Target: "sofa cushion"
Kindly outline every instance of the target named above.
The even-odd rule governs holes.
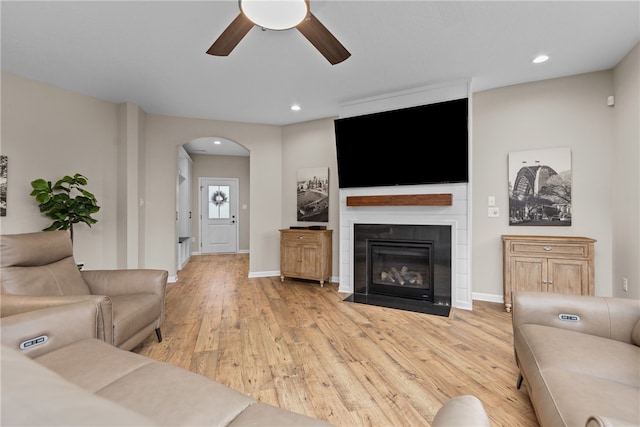
[[[15,234],[4,234],[0,236],[0,267],[9,267],[16,266],[20,267],[39,266],[50,264],[73,256],[73,250],[69,232],[63,231],[53,231],[45,233],[41,232]]]
[[[64,259],[44,266],[18,267],[3,267],[1,280],[2,286],[2,293],[17,295],[45,295],[49,296],[64,295],[89,295],[90,291],[83,279],[72,257]]]
[[[575,372],[609,379],[640,389],[640,348],[626,343],[596,336],[552,327],[532,324],[525,324],[515,331],[514,339],[516,343],[518,355],[523,365],[545,369],[554,368],[560,370],[564,369]]]
[[[541,369],[540,374],[548,389],[542,404],[536,404],[536,411],[539,415],[541,411],[550,414],[557,411],[564,423],[545,423],[545,420],[554,419],[547,416],[540,416],[541,425],[585,426],[590,415],[596,415],[611,418],[616,418],[627,421],[622,425],[640,425],[640,396],[637,388],[605,378],[564,369],[552,369]],[[537,402],[541,402],[539,392]]]
[[[7,294],[24,295],[83,295],[90,294],[90,290],[84,281],[73,259],[73,248],[68,232],[62,231],[51,231],[0,236],[0,261],[2,269],[2,292]]]
[[[523,324],[514,331],[514,342],[520,367],[527,382],[527,387],[541,425],[584,426],[590,416],[599,416],[622,419],[633,425],[640,425],[640,363],[640,347],[626,343],[597,336],[552,327],[533,324]]]
[[[207,378],[166,363],[155,361],[132,352],[126,352],[94,339],[82,341],[36,358],[38,362],[61,375],[77,385],[152,419],[160,425],[228,425],[244,418],[250,426],[250,419],[262,426],[266,422],[281,426],[310,425],[329,426],[326,422],[273,407],[263,408],[254,399]],[[238,418],[247,408],[251,410],[243,418]],[[260,419],[266,414],[270,414],[270,420]]]
[[[7,347],[2,347],[1,368],[2,372],[1,381],[2,394],[0,424],[6,426],[73,426],[106,425],[115,426],[152,425],[152,420],[108,400],[91,394],[25,356],[18,351]]]

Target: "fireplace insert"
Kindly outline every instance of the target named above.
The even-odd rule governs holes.
[[[411,224],[354,224],[353,267],[354,293],[345,299],[349,301],[448,316],[451,304],[452,282],[452,229],[450,225]]]
[[[433,301],[433,270],[432,263],[433,241],[394,240],[386,239],[368,239],[366,264],[367,268],[367,285],[369,294],[377,294],[431,301]]]

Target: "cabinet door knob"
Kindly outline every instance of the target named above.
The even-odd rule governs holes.
[[[544,251],[551,251],[554,249],[550,246],[545,246],[543,247]]]

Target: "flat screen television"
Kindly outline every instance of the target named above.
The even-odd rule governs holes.
[[[336,142],[339,188],[409,185],[468,182],[468,98],[455,100],[352,117],[335,119],[334,124]]]

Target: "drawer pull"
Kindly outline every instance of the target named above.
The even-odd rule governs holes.
[[[553,247],[549,246],[544,246],[543,249],[545,251],[552,251],[553,249]]]

